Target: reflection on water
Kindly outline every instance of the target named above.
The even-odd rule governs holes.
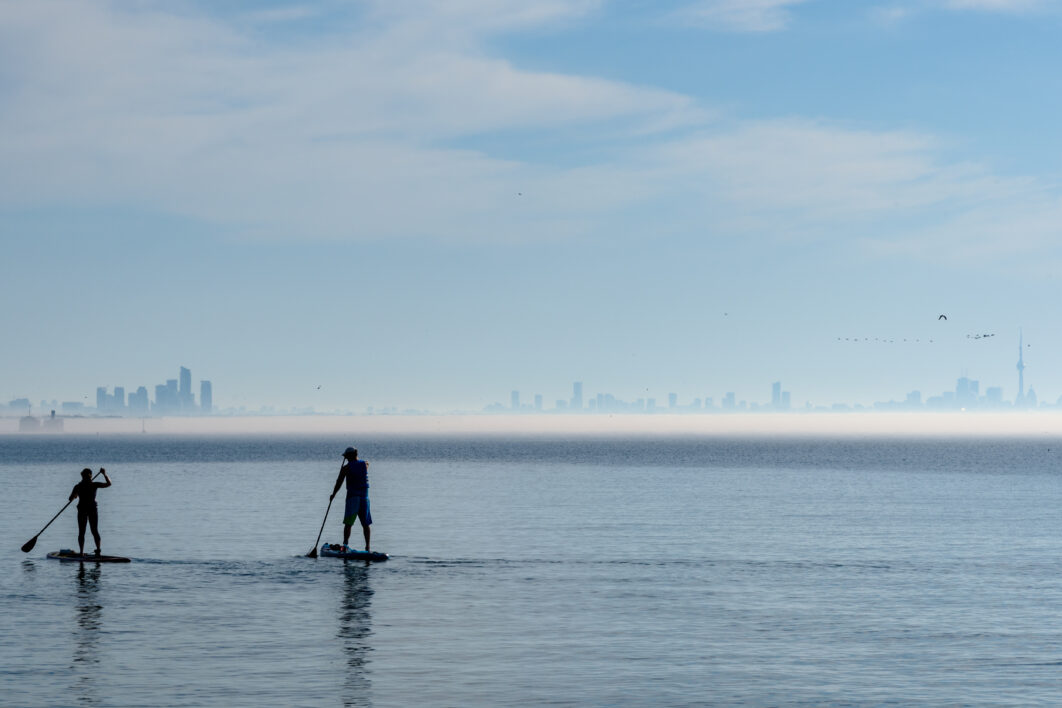
[[[369,583],[369,563],[344,562],[344,583],[338,637],[346,654],[346,674],[344,682],[344,707],[372,707],[371,682],[368,673],[368,654],[372,649],[369,641],[372,634],[370,605],[373,592]]]
[[[100,705],[95,683],[95,675],[100,671],[98,646],[102,623],[102,605],[100,605],[99,589],[101,574],[100,565],[80,563],[76,576],[76,593],[74,643],[73,662],[70,668],[74,682],[72,689],[80,705]]]

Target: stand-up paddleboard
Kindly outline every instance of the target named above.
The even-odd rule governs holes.
[[[352,560],[377,561],[385,561],[389,559],[388,554],[377,552],[369,552],[352,549],[348,546],[324,543],[320,550],[320,556],[325,557],[331,557]]]
[[[93,562],[107,562],[126,563],[130,562],[130,558],[116,556],[88,554],[82,554],[69,549],[64,549],[46,554],[48,558],[64,561]]]

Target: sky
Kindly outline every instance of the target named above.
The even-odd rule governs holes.
[[[94,400],[96,386],[153,387],[188,366],[195,381],[211,379],[216,406],[478,410],[518,389],[524,398],[567,399],[574,381],[625,400],[708,397],[768,401],[773,380],[791,392],[793,406],[872,402],[951,390],[961,374],[1015,397],[1019,331],[1024,337],[1025,384],[1050,403],[1062,396],[1062,343],[1057,314],[1062,268],[1062,41],[1062,2],[1028,0],[454,0],[273,2],[0,0],[0,344],[0,400]]]

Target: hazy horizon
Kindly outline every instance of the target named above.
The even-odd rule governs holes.
[[[269,416],[186,418],[66,418],[63,433],[36,433],[32,436],[46,438],[67,435],[187,435],[348,435],[352,438],[393,435],[474,437],[479,436],[597,436],[788,437],[950,437],[1009,438],[1062,436],[1062,412],[869,412],[793,414],[781,413],[740,414],[570,415],[539,416],[486,414],[403,416]],[[18,435],[17,418],[0,418],[0,435]]]

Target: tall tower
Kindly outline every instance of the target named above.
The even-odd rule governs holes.
[[[212,385],[210,380],[201,380],[200,395],[200,409],[202,413],[207,414],[212,413]]]
[[[181,366],[179,373],[179,396],[178,398],[180,407],[189,413],[193,403],[193,396],[191,388],[191,373],[188,368]]]
[[[1021,330],[1019,330],[1019,359],[1017,364],[1018,376],[1018,393],[1015,402],[1015,407],[1024,407],[1025,403],[1025,397],[1023,379],[1023,373],[1025,366],[1023,362],[1023,336]]]

